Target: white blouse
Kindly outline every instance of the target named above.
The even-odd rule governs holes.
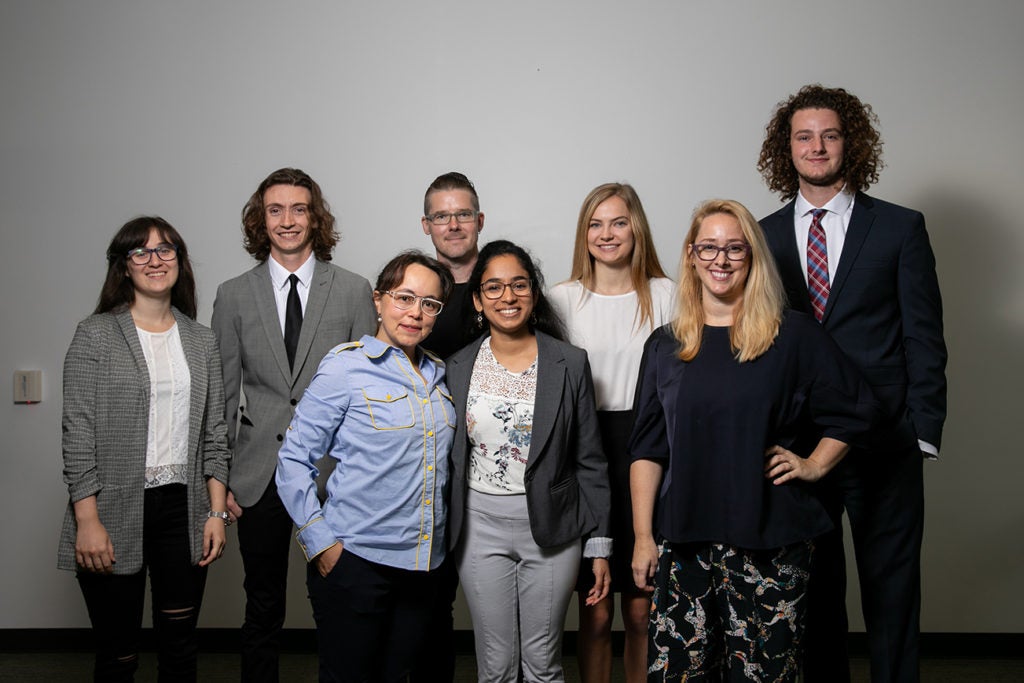
[[[466,410],[467,428],[471,449],[469,464],[468,486],[475,491],[495,495],[525,494],[525,470],[531,441],[537,377],[537,360],[521,373],[510,372],[495,359],[490,347],[489,338],[485,338],[479,349],[471,377]]]
[[[150,381],[150,398],[145,475],[145,488],[151,488],[173,483],[187,483],[188,444],[191,383],[190,373],[181,342],[177,323],[165,332],[155,333],[136,328],[148,368]]]

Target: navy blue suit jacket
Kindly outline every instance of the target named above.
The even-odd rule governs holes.
[[[935,269],[935,262],[922,213],[857,193],[848,230],[821,324],[864,375],[880,403],[887,421],[872,441],[880,449],[915,447],[918,438],[939,448],[946,409],[945,369],[947,354],[943,336],[941,299]],[[805,245],[797,246],[794,231],[794,201],[760,221],[779,268],[791,308],[812,314],[808,291],[799,256]]]

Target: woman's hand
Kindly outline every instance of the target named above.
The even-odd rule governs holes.
[[[227,522],[221,518],[215,517],[210,517],[206,522],[204,526],[203,539],[203,555],[198,564],[202,567],[207,566],[222,556],[226,543],[226,530]]]
[[[823,437],[808,458],[803,458],[777,444],[768,448],[765,453],[766,462],[764,467],[765,477],[773,480],[773,484],[780,485],[792,480],[799,480],[809,482],[816,482],[826,475],[839,463],[849,450],[849,446],[845,443],[829,437]]]
[[[610,564],[608,558],[592,558],[592,570],[596,581],[587,594],[585,601],[586,606],[591,606],[595,605],[609,595],[611,581]]]
[[[113,546],[109,536],[103,524],[102,524],[97,517],[86,521],[80,521],[78,525],[75,548],[76,562],[85,571],[100,573],[111,573],[116,562]]]
[[[339,541],[316,556],[315,560],[318,571],[322,577],[326,577],[334,568],[341,556],[343,551],[343,544]]]
[[[656,573],[658,562],[658,549],[653,536],[636,536],[634,547],[633,558],[631,565],[635,585],[647,593],[653,593],[653,580]]]

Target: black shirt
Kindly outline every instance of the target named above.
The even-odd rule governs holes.
[[[809,484],[791,481],[778,487],[764,477],[765,449],[777,443],[805,457],[823,435],[850,444],[862,439],[876,417],[876,404],[865,381],[818,323],[806,315],[787,311],[773,346],[756,360],[739,363],[730,347],[728,327],[704,327],[701,350],[693,360],[685,363],[677,357],[678,343],[667,325],[654,332],[645,347],[637,398],[637,418],[630,442],[632,460],[653,459],[665,467],[655,520],[656,533],[672,542],[718,542],[749,549],[775,548],[814,537],[832,528],[832,524]]]

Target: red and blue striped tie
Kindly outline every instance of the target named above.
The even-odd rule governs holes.
[[[828,260],[825,233],[821,223],[821,216],[826,213],[826,209],[813,209],[807,244],[807,263],[808,285],[810,300],[816,319],[820,322],[823,317],[829,294],[829,283]]]

